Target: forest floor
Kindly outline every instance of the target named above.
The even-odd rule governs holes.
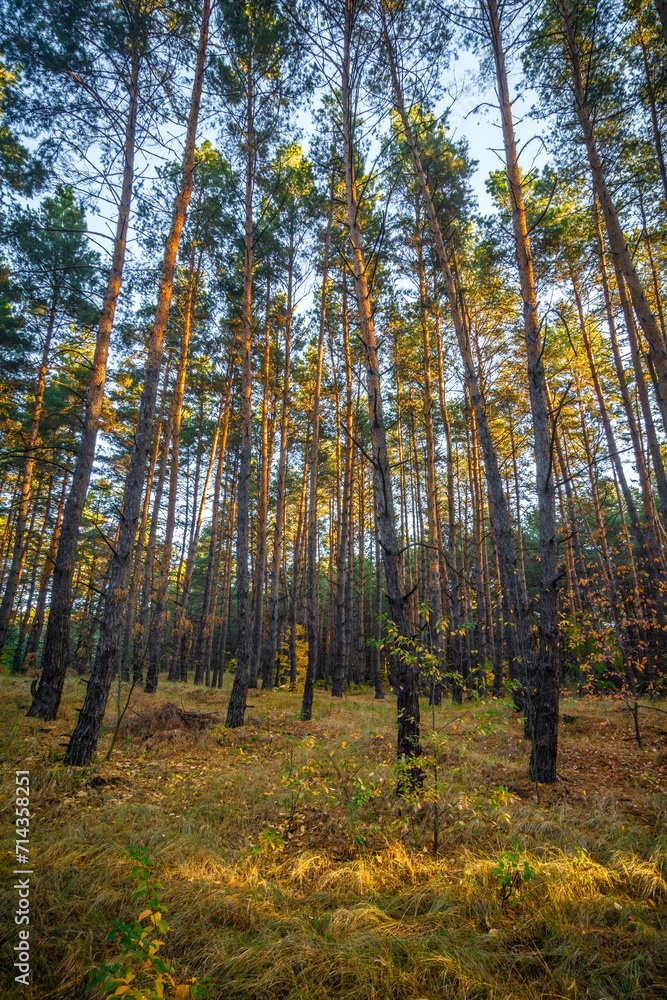
[[[96,764],[86,769],[65,769],[61,757],[85,689],[80,678],[68,678],[61,710],[54,724],[26,718],[30,680],[0,676],[0,758],[3,764],[3,851],[8,870],[14,867],[14,769],[31,771],[31,988],[14,985],[9,970],[0,981],[0,997],[51,1000],[82,999],[96,965],[119,959],[118,943],[106,943],[113,920],[134,920],[144,905],[135,900],[128,847],[146,847],[161,883],[160,902],[170,924],[164,953],[181,981],[207,976],[212,1000],[451,1000],[664,999],[667,992],[667,715],[648,710],[640,712],[643,751],[636,744],[632,716],[611,700],[563,699],[558,783],[537,789],[527,780],[528,745],[509,701],[493,700],[430,709],[422,702],[424,788],[416,794],[396,796],[395,700],[361,692],[337,701],[317,688],[312,722],[299,721],[300,695],[251,691],[245,727],[231,731],[223,728],[230,678],[221,692],[164,683],[153,697],[136,692],[110,761],[104,760],[117,714],[111,698]],[[3,897],[2,956],[8,958],[18,938],[13,916],[16,901],[8,880]],[[218,713],[203,730],[188,729],[174,712],[155,713],[166,701],[190,712]]]

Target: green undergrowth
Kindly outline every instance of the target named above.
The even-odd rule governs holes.
[[[59,758],[79,691],[69,680],[62,727],[25,719],[15,687],[2,677],[5,773],[12,781],[14,766],[31,768],[35,805],[32,830],[35,864],[33,986],[19,994],[30,1000],[83,1000],[96,968],[118,961],[117,943],[107,941],[113,922],[136,917],[128,848],[142,848],[155,868],[171,928],[163,953],[179,982],[206,980],[212,1000],[386,1000],[544,998],[663,1000],[667,993],[667,850],[662,753],[658,735],[641,752],[628,739],[629,723],[606,703],[568,704],[578,721],[561,736],[562,760],[569,779],[550,789],[533,789],[526,777],[527,748],[510,704],[500,701],[436,709],[435,723],[424,705],[424,786],[398,798],[396,788],[402,777],[394,762],[394,699],[376,703],[370,694],[356,694],[339,703],[318,690],[313,723],[299,722],[297,695],[252,693],[248,724],[233,733],[217,725],[205,732],[121,737],[111,759],[84,770],[66,770]],[[194,710],[223,711],[227,695],[199,693],[178,684],[161,695]],[[3,957],[15,944],[10,899],[3,899]],[[592,773],[604,754],[617,766],[603,783]],[[0,987],[2,999],[17,996],[8,976]],[[153,703],[141,696],[133,708],[140,713]],[[114,725],[109,713],[106,741]]]

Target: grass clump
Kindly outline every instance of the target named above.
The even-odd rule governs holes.
[[[107,940],[109,944],[116,939],[123,947],[122,959],[111,965],[102,963],[90,983],[90,991],[105,996],[126,998],[130,1000],[163,1000],[165,992],[175,1000],[208,1000],[207,986],[193,977],[189,983],[177,984],[173,967],[158,954],[166,942],[155,935],[166,935],[170,928],[163,914],[167,907],[158,899],[158,893],[164,886],[153,877],[153,865],[145,848],[130,847],[128,852],[134,863],[131,874],[139,881],[133,897],[149,904],[134,920],[127,922],[115,920]]]

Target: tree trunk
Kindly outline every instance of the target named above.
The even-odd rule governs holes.
[[[345,433],[346,438],[342,496],[340,505],[338,549],[336,555],[336,595],[331,696],[343,698],[346,675],[346,631],[347,627],[346,600],[346,574],[350,512],[352,502],[353,464],[354,455],[353,428],[352,365],[349,339],[346,273],[343,277],[342,304],[342,325],[346,380]]]
[[[480,479],[479,454],[475,422],[473,410],[470,431],[471,440],[468,452],[469,474],[473,527],[473,539],[475,571],[474,576],[476,614],[476,651],[477,669],[476,684],[478,691],[481,685],[487,657],[486,630],[486,621],[487,615],[484,576],[483,543],[483,503]]]
[[[540,603],[539,634],[539,659],[533,696],[531,773],[537,782],[552,783],[556,781],[559,688],[558,569],[558,551],[551,423],[534,277],[532,255],[515,140],[497,0],[487,0],[491,43],[493,48],[514,233],[522,299],[529,389],[534,436],[536,479],[539,515]]]
[[[272,688],[275,674],[275,664],[278,647],[278,609],[279,579],[284,539],[288,430],[289,422],[290,398],[291,342],[294,247],[291,239],[288,262],[287,313],[285,328],[284,365],[277,488],[276,507],[276,518],[274,530],[270,583],[267,648],[262,672],[263,688]]]
[[[662,139],[656,107],[656,96],[649,65],[646,44],[640,22],[641,17],[637,16],[637,24],[639,43],[641,49],[645,75],[646,90],[649,106],[654,142],[665,201],[667,202],[667,174],[662,145]],[[666,18],[663,22],[663,29],[667,24],[667,6],[663,0],[658,0],[656,7],[661,8]]]
[[[48,370],[50,346],[56,317],[57,300],[54,295],[49,313],[49,317],[34,397],[33,411],[26,449],[26,459],[23,473],[15,528],[13,553],[2,601],[0,605],[0,655],[6,640],[7,631],[16,593],[21,577],[26,556],[28,542],[24,536],[29,512],[32,481],[46,379]]]
[[[237,664],[226,719],[226,727],[235,728],[244,725],[250,664],[250,605],[248,559],[249,519],[249,484],[251,471],[252,417],[252,379],[251,356],[253,333],[252,288],[254,251],[253,242],[253,197],[256,155],[253,110],[253,90],[249,70],[247,96],[247,152],[245,198],[245,254],[241,338],[242,388],[240,464],[237,491],[237,527],[236,572],[238,635]]]
[[[68,456],[67,463],[64,474],[56,521],[40,578],[35,612],[26,647],[22,670],[25,671],[36,665],[36,660],[44,622],[47,594],[53,568],[61,526],[70,470],[71,456]]]
[[[261,419],[261,441],[258,472],[257,541],[257,570],[254,593],[254,603],[250,663],[249,688],[257,688],[261,662],[261,652],[264,621],[263,617],[265,584],[268,501],[270,472],[268,409],[270,362],[270,280],[267,275],[263,387]]]
[[[293,551],[292,593],[291,598],[288,660],[290,680],[290,692],[296,692],[296,674],[297,670],[296,661],[297,621],[298,612],[303,528],[306,515],[306,508],[308,488],[308,446],[308,434],[304,451],[304,465],[301,491],[297,516],[297,526]]]
[[[317,510],[317,478],[319,435],[319,418],[321,383],[328,284],[329,258],[334,205],[334,175],[332,174],[326,232],[323,251],[319,333],[316,366],[309,464],[309,490],[307,541],[307,614],[308,660],[301,710],[302,719],[307,720],[311,719],[315,678],[318,658],[318,626],[319,590],[316,586]]]
[[[377,523],[377,500],[374,483],[373,490],[374,509],[373,513],[375,560],[375,607],[373,659],[373,677],[375,700],[384,700],[384,695],[381,664],[381,652],[380,648],[382,633],[382,583],[381,572],[382,568],[381,553]]]
[[[42,526],[33,556],[31,573],[26,604],[20,620],[19,631],[10,669],[10,673],[17,674],[21,672],[23,648],[31,612],[37,577],[37,570],[47,528],[51,508],[53,481],[53,474],[49,479],[49,488]],[[40,506],[40,497],[41,483],[39,483],[30,525],[26,534],[24,547],[26,554],[33,534],[37,512]]]
[[[217,575],[219,564],[219,550],[220,546],[219,529],[220,522],[219,499],[223,468],[225,459],[229,424],[234,364],[234,355],[232,351],[228,370],[224,402],[223,432],[221,436],[218,451],[218,459],[214,489],[210,543],[200,617],[200,623],[195,648],[195,683],[201,683],[201,673],[206,670],[210,660],[210,647],[213,631],[215,612],[211,615],[211,610],[214,605],[214,579]],[[223,497],[223,510],[225,501]]]
[[[442,681],[438,673],[443,651],[442,628],[442,612],[436,488],[436,448],[433,418],[433,401],[430,336],[427,311],[427,296],[421,237],[422,223],[420,213],[417,208],[416,227],[416,249],[420,296],[420,316],[422,337],[423,387],[422,406],[426,444],[425,469],[428,530],[428,620],[429,644],[437,660],[429,683],[430,698],[433,703],[440,704],[442,696]]]
[[[654,5],[659,15],[666,46],[667,44],[667,3],[663,0],[654,0]]]
[[[132,50],[131,73],[128,87],[129,101],[125,135],[123,177],[112,261],[97,334],[92,369],[72,485],[64,510],[57,554],[54,566],[52,592],[40,681],[35,691],[28,715],[46,720],[55,720],[60,701],[69,653],[69,626],[72,607],[71,589],[75,566],[79,529],[93,465],[97,432],[104,396],[107,358],[114,316],[120,290],[126,246],[133,182],[140,57],[139,49],[136,45]]]
[[[566,42],[565,48],[570,65],[576,112],[584,138],[596,195],[602,209],[613,261],[625,278],[636,315],[649,343],[656,372],[660,397],[663,407],[667,408],[667,348],[640,281],[607,185],[601,159],[597,147],[594,128],[589,114],[576,32],[566,0],[556,0],[556,4],[563,20]]]
[[[129,672],[132,644],[135,637],[135,625],[137,605],[137,595],[142,555],[145,551],[145,540],[154,474],[159,450],[171,363],[171,358],[169,358],[164,377],[160,408],[155,427],[153,447],[149,461],[140,526],[135,546],[124,630],[120,664],[121,679],[129,681]],[[143,669],[139,660],[134,671],[134,676],[137,681],[142,680]]]
[[[154,322],[146,367],[144,384],[125,487],[118,540],[112,561],[112,567],[94,668],[87,689],[85,701],[65,756],[66,763],[80,766],[89,763],[95,753],[117,657],[119,636],[141,503],[143,481],[153,422],[161,361],[171,299],[178,247],[192,191],[196,135],[206,56],[210,10],[209,0],[204,0],[190,110],[183,159],[182,180],[174,208],[170,232],[166,243]]]
[[[211,448],[210,458],[203,487],[196,525],[190,541],[180,605],[180,609],[182,617],[174,643],[173,656],[175,662],[178,658],[183,637],[183,622],[187,616],[192,578],[201,529],[202,521],[211,474],[218,450],[218,442],[221,442],[220,447],[221,461],[226,449],[229,413],[229,394],[225,399],[221,400],[217,421]],[[202,685],[204,677],[203,665],[199,664],[195,670],[194,685]],[[181,670],[181,680],[187,680],[187,676]],[[231,390],[231,377],[229,386]]]
[[[222,610],[222,620],[218,636],[218,644],[216,652],[215,673],[217,677],[217,683],[218,689],[222,687],[225,664],[226,640],[230,611],[233,537],[233,529],[236,519],[236,503],[238,484],[238,471],[239,457],[237,448],[235,457],[234,468],[228,518],[228,533],[223,577],[221,606]],[[216,681],[212,681],[213,687]]]
[[[383,35],[390,66],[395,102],[412,159],[436,248],[438,261],[445,285],[459,349],[463,363],[466,386],[475,413],[489,491],[504,595],[508,606],[506,638],[513,662],[516,655],[519,660],[521,677],[525,684],[527,666],[529,662],[529,638],[524,606],[518,580],[516,553],[507,504],[495,450],[473,360],[467,328],[460,307],[456,285],[450,266],[437,215],[423,168],[420,155],[403,100],[393,47],[390,40],[385,16],[383,11]]]
[[[161,554],[159,575],[148,642],[148,653],[149,661],[145,689],[146,693],[154,693],[158,687],[160,665],[170,571],[179,476],[180,444],[180,433],[187,368],[192,315],[194,300],[194,274],[191,266],[189,280],[179,363],[170,409],[169,424],[171,435],[171,451],[168,505],[164,539]]]
[[[342,72],[342,103],[346,200],[353,273],[366,371],[370,433],[378,511],[378,528],[383,556],[389,613],[401,637],[410,638],[411,631],[407,610],[399,559],[391,476],[382,403],[377,347],[359,220],[359,204],[354,170],[353,123],[351,104],[350,59],[352,28],[352,11],[349,0],[345,8],[344,48]],[[400,656],[396,679],[398,722],[398,756],[410,759],[420,757],[420,712],[418,692],[418,671]],[[419,768],[412,768],[411,779],[417,782],[421,773]]]
[[[460,628],[461,618],[461,607],[459,579],[457,565],[455,482],[455,468],[451,429],[444,388],[444,372],[440,318],[438,313],[436,319],[436,337],[437,345],[439,397],[443,429],[445,436],[447,479],[447,571],[449,582],[449,591],[450,617],[449,630],[450,672],[462,675],[462,657]],[[460,690],[460,685],[456,685],[453,690]]]

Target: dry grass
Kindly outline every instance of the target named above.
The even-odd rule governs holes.
[[[1,677],[3,802],[9,804],[15,767],[30,768],[34,803],[31,836],[33,851],[34,987],[19,993],[29,1000],[82,998],[91,967],[116,956],[105,940],[112,920],[136,916],[127,847],[147,845],[157,866],[170,919],[169,958],[181,977],[209,975],[214,1000],[379,1000],[543,998],[663,1000],[667,993],[667,840],[665,836],[666,737],[645,714],[643,753],[632,741],[631,720],[606,702],[567,702],[563,710],[577,719],[561,728],[561,781],[537,794],[526,778],[527,750],[519,721],[505,702],[438,708],[433,732],[430,710],[423,709],[426,787],[410,801],[394,796],[395,704],[362,693],[337,702],[318,689],[313,722],[304,725],[296,716],[301,699],[283,692],[251,694],[246,727],[232,732],[223,728],[155,730],[150,716],[168,700],[187,711],[224,714],[228,694],[168,685],[154,697],[133,695],[132,729],[120,737],[109,762],[103,761],[115,720],[111,705],[97,763],[89,769],[64,769],[59,760],[84,690],[80,681],[68,678],[61,717],[52,724],[27,719],[28,682]],[[534,872],[513,905],[502,906],[497,861],[510,850]],[[15,938],[12,892],[3,894],[3,957],[9,957]],[[438,855],[433,852],[434,806],[438,813]],[[16,997],[7,973],[0,998]],[[4,844],[10,862],[14,840],[9,831]]]

